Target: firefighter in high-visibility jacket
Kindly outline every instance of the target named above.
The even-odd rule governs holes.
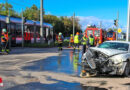
[[[88,43],[89,47],[93,47],[94,45],[94,38],[92,34],[90,34],[88,38]]]
[[[79,50],[79,42],[80,44],[79,37],[79,32],[77,32],[74,38],[74,51],[76,48],[76,46]]]
[[[58,50],[62,50],[63,37],[61,31],[58,36]]]
[[[69,46],[72,47],[74,46],[74,38],[72,34],[71,34],[70,38],[70,42]]]
[[[82,39],[81,40],[82,45],[83,45],[82,49],[82,53],[83,55],[86,51],[87,43],[88,40],[84,32]]]
[[[1,40],[2,48],[2,52],[5,52],[9,53],[9,41],[8,43],[9,38],[8,33],[6,29],[2,29]]]

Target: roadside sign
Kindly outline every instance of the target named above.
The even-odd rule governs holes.
[[[121,33],[122,31],[122,29],[120,27],[118,30],[118,33]]]

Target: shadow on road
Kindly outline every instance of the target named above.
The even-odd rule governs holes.
[[[30,83],[19,85],[6,89],[4,90],[108,90],[104,88],[92,87],[88,86],[84,86],[79,83],[73,82],[67,82],[59,80],[53,79],[51,77],[47,77],[47,80],[54,81],[56,81],[56,83],[47,84],[43,84],[39,82],[31,83]]]

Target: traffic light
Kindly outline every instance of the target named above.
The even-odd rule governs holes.
[[[117,26],[118,26],[118,20],[116,20],[118,19],[114,20],[114,25]]]

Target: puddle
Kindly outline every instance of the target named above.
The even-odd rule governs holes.
[[[64,73],[72,75],[79,75],[80,73],[80,68],[82,67],[78,66],[79,61],[80,63],[81,61],[81,53],[79,52],[74,52],[69,50],[65,50],[61,53],[59,53],[59,56],[55,56],[47,58],[47,59],[34,62],[32,62],[33,64],[34,65],[30,66],[23,67],[24,70],[28,70],[39,71],[48,71],[60,73]]]

